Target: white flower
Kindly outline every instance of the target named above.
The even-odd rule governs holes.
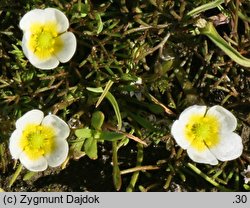
[[[46,169],[48,165],[52,167],[56,167],[62,164],[65,160],[68,154],[69,147],[66,138],[69,136],[70,130],[67,124],[61,119],[55,115],[48,115],[44,117],[44,113],[39,110],[31,110],[25,114],[20,118],[16,122],[16,130],[12,134],[10,138],[9,148],[11,154],[14,159],[19,159],[22,164],[28,169],[32,171],[42,171]]]
[[[248,165],[246,170],[245,168],[244,170],[241,174],[243,177],[244,175],[244,180],[245,184],[248,184],[250,181],[250,165]]]
[[[31,64],[38,68],[43,69],[52,69],[57,67],[60,62],[64,63],[69,61],[75,53],[76,47],[76,38],[72,32],[66,32],[69,27],[69,22],[66,16],[60,11],[56,9],[52,8],[43,9],[35,9],[30,11],[24,15],[20,21],[19,27],[24,31],[22,42],[22,47],[25,55],[29,60]]]
[[[202,106],[194,105],[184,110],[181,114],[178,120],[175,121],[171,129],[171,132],[177,143],[180,146],[184,149],[186,149],[189,156],[192,160],[199,163],[203,163],[207,164],[214,165],[218,164],[218,160],[222,161],[226,161],[235,159],[239,157],[242,153],[243,149],[242,140],[240,136],[233,132],[236,128],[237,124],[237,121],[234,115],[223,107],[217,105],[212,107],[207,110],[207,106]]]

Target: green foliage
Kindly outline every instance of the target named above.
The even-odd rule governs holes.
[[[115,141],[120,140],[124,138],[124,135],[121,134],[116,132],[103,131],[102,133],[101,131],[100,138],[98,139],[102,140],[109,141]]]
[[[83,145],[83,147],[84,151],[89,158],[93,159],[97,159],[98,157],[98,149],[97,142],[106,141],[115,141],[120,140],[124,138],[124,135],[116,132],[104,131],[102,130],[102,126],[104,122],[104,115],[101,111],[97,111],[92,114],[91,122],[91,126],[95,129],[90,129],[87,127],[79,129],[78,129],[74,132],[78,139],[72,142],[75,143],[79,143],[81,144],[74,146],[76,147],[72,147],[73,152],[81,151]]]
[[[92,137],[89,138],[88,137],[84,143],[84,149],[85,153],[89,156],[89,158],[93,159],[97,159],[98,155],[97,154],[97,142],[96,138]]]
[[[115,98],[111,93],[107,91],[105,92],[105,89],[103,92],[102,88],[86,88],[90,91],[98,93],[105,93],[105,94],[106,98],[110,101],[111,105],[112,105],[115,112],[118,124],[118,129],[121,129],[122,125],[122,121],[120,112],[118,104]]]
[[[75,135],[79,138],[84,139],[92,137],[92,130],[88,128],[84,128],[82,129],[78,129],[75,131]]]
[[[103,124],[105,116],[104,115],[101,111],[97,111],[92,114],[91,122],[91,126],[95,128],[97,130],[101,130],[101,128]]]

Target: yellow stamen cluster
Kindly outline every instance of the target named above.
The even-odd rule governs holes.
[[[53,128],[49,126],[32,124],[28,124],[24,129],[22,133],[22,136],[20,142],[20,147],[31,160],[35,160],[46,154],[52,153],[55,148],[55,133]]]
[[[60,37],[60,35],[57,31],[57,27],[56,23],[50,22],[48,22],[44,24],[38,23],[33,23],[30,28],[31,35],[28,44],[29,49],[35,54],[38,58],[43,60],[49,58],[55,54],[62,49],[63,43]]]
[[[190,142],[192,147],[199,151],[203,151],[208,148],[211,148],[219,143],[219,133],[220,125],[218,120],[215,116],[209,115],[203,116],[205,115],[192,115],[187,123],[185,127],[185,135],[188,141]]]

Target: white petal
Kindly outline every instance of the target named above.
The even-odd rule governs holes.
[[[188,149],[186,148],[189,147],[191,143],[185,138],[184,129],[186,125],[186,123],[179,120],[176,120],[173,124],[171,128],[171,133],[173,136],[178,145],[184,149]]]
[[[195,162],[207,164],[213,165],[217,165],[218,163],[218,161],[214,155],[207,149],[203,151],[198,151],[193,148],[188,148],[187,151],[188,154],[191,159]]]
[[[179,118],[179,120],[185,119],[189,118],[187,119],[191,118],[189,117],[195,114],[197,114],[204,115],[206,111],[207,107],[205,106],[194,105],[192,106],[191,106],[185,109],[181,114]]]
[[[43,125],[47,125],[53,127],[55,131],[56,135],[57,138],[61,140],[65,140],[69,135],[70,131],[69,127],[66,122],[59,118],[58,116],[54,115],[48,115],[43,119],[42,124]]]
[[[195,114],[197,114],[204,115],[206,111],[206,106],[193,105],[184,110],[180,115],[179,119],[174,122],[172,127],[171,129],[171,133],[175,139],[178,145],[182,147],[183,149],[187,149],[187,147],[191,144],[191,140],[190,143],[185,137],[184,130],[186,125],[189,121],[191,116]]]
[[[16,121],[16,128],[21,131],[22,130],[24,129],[27,124],[37,124],[37,125],[41,124],[42,121],[44,117],[44,113],[40,110],[35,109],[30,111],[29,111],[26,113]]]
[[[40,22],[42,21],[42,17],[43,17],[44,10],[40,9],[35,9],[33,10],[32,10],[28,12],[24,15],[20,21],[19,26],[23,31],[27,31],[29,30],[32,23],[36,22]]]
[[[19,157],[21,163],[22,163],[24,167],[31,171],[37,172],[39,171],[43,171],[47,169],[48,163],[47,165],[47,160],[43,157],[38,158],[40,159],[34,160],[30,160],[24,152],[22,154],[21,152],[20,159]]]
[[[234,131],[236,128],[237,124],[237,120],[236,118],[231,112],[224,108],[220,106],[217,105],[212,107],[208,110],[207,115],[212,115],[216,116],[219,120],[222,126],[221,128],[223,132]]]
[[[22,135],[22,131],[18,130],[15,130],[12,134],[10,138],[9,145],[9,149],[13,159],[18,159],[23,150],[20,147],[20,140]]]
[[[57,67],[59,65],[59,61],[58,60],[55,56],[53,56],[48,59],[42,60],[38,58],[37,57],[31,50],[29,50],[27,43],[28,45],[28,40],[30,36],[30,34],[29,32],[25,32],[22,41],[22,48],[25,55],[29,60],[31,64],[37,68],[45,70],[53,69]]]
[[[28,40],[30,39],[31,33],[29,32],[24,32],[24,34],[22,40],[22,48],[25,55],[27,57],[30,55],[28,54],[32,52],[28,49]]]
[[[76,50],[76,40],[75,35],[71,32],[65,32],[67,33],[63,33],[60,37],[63,43],[63,47],[56,55],[60,62],[64,63],[69,61],[72,57],[74,54]]]
[[[54,22],[56,23],[58,28],[57,29],[58,33],[62,33],[66,31],[69,27],[69,22],[67,18],[64,13],[57,9],[51,8],[46,8],[45,10],[39,9],[35,9],[28,12],[24,15],[20,21],[19,26],[23,31],[27,31],[30,30],[30,26],[34,23],[39,23],[43,24],[47,22]]]
[[[61,33],[66,32],[69,27],[69,22],[67,18],[64,13],[57,9],[52,8],[48,8],[44,10],[45,13],[49,15],[51,15],[51,13],[53,13],[55,17],[56,22],[58,27],[58,32]]]
[[[55,151],[50,154],[45,156],[47,159],[49,166],[54,167],[56,167],[60,165],[66,160],[68,153],[69,149],[68,144],[66,140],[61,140],[59,137],[56,142],[56,144]]]
[[[37,68],[44,70],[48,70],[56,68],[59,64],[59,62],[57,58],[56,57],[52,57],[48,59],[45,61],[40,61],[38,64],[37,59],[35,56],[29,56],[28,58],[31,64]]]
[[[40,9],[35,9],[28,12],[24,15],[20,21],[19,26],[23,31],[28,31],[30,30],[30,26],[34,23],[39,23],[43,24],[49,22],[54,22],[56,23],[58,27],[57,29],[58,33],[60,33],[64,32],[68,29],[69,25],[69,23],[67,17],[60,11],[56,9],[52,8],[48,8],[44,10]]]
[[[224,161],[232,160],[237,158],[241,155],[243,150],[243,146],[241,137],[237,134],[232,132],[233,133],[229,133],[228,131],[228,133],[221,135],[220,136],[220,141],[216,147],[210,148],[210,150],[219,160]]]

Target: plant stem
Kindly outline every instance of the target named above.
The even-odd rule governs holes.
[[[118,163],[118,159],[117,152],[118,150],[117,145],[117,141],[113,141],[112,144],[112,149],[113,153],[112,157],[113,167],[113,182],[117,191],[120,190],[122,182],[121,177],[121,175]]]
[[[141,171],[138,171],[134,172],[131,178],[130,183],[126,190],[127,192],[131,192],[135,189],[134,188],[139,176],[139,172]],[[143,159],[143,145],[138,143],[137,146],[138,151],[137,154],[137,161],[136,166],[141,166]]]
[[[138,171],[154,170],[156,170],[160,168],[157,166],[147,165],[149,166],[137,166],[133,168],[131,168],[124,170],[121,171],[121,175],[122,175],[135,172]]]
[[[233,191],[231,190],[226,188],[222,186],[215,181],[204,173],[199,169],[197,167],[190,163],[187,163],[187,166],[197,174],[213,185],[222,191]]]

